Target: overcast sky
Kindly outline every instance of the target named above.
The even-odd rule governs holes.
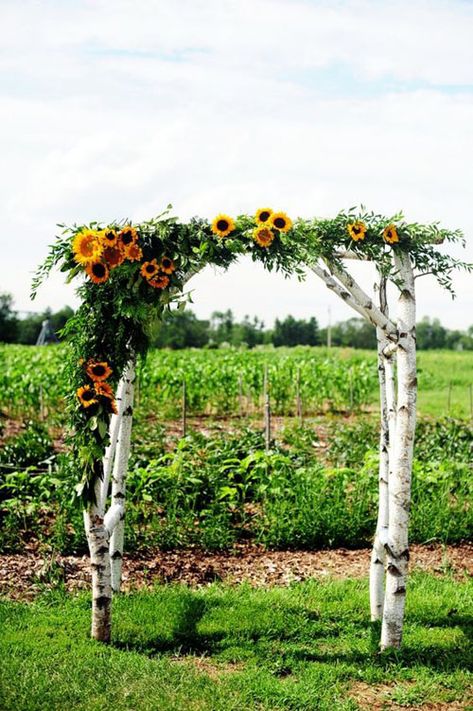
[[[469,247],[455,254],[473,262],[473,2],[457,0],[349,1],[271,0],[0,0],[1,172],[1,290],[13,292],[17,309],[39,309],[76,303],[73,288],[65,286],[59,274],[50,280],[34,303],[29,302],[30,275],[55,237],[55,224],[128,217],[136,221],[153,216],[170,202],[182,220],[197,214],[211,219],[217,212],[250,213],[262,205],[284,210],[292,217],[333,216],[340,210],[360,203],[387,215],[401,209],[410,221],[439,221],[445,226],[464,229]],[[207,270],[192,280],[194,310],[204,318],[217,309],[232,308],[237,316],[257,314],[270,324],[277,315],[316,316],[325,325],[329,306],[334,321],[354,314],[311,275],[303,284],[271,274],[243,259],[226,273]],[[448,326],[461,328],[473,323],[473,278],[461,274],[457,280],[458,299],[454,301],[429,277],[418,281],[420,315],[438,316]],[[361,277],[368,288],[372,275],[362,269]]]

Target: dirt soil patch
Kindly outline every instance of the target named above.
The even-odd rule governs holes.
[[[468,700],[449,701],[425,702],[412,705],[408,703],[398,703],[392,698],[393,694],[396,690],[396,686],[388,684],[370,685],[364,682],[357,682],[351,686],[350,696],[358,705],[360,709],[372,711],[407,711],[411,710],[422,711],[463,711],[470,706],[465,705]],[[399,685],[404,689],[414,685],[414,683],[405,682]]]
[[[231,552],[210,553],[195,549],[168,551],[153,550],[141,555],[126,555],[123,568],[123,586],[125,591],[164,582],[176,582],[194,586],[207,585],[215,581],[224,581],[229,584],[247,582],[256,587],[279,585],[287,585],[293,582],[330,576],[341,578],[366,576],[369,568],[370,549],[351,550],[345,549],[314,551],[268,551],[261,547],[242,545]],[[0,593],[18,599],[31,599],[39,592],[63,582],[67,590],[88,589],[90,582],[89,560],[87,556],[63,556],[55,554],[41,554],[33,550],[28,550],[21,554],[0,555]],[[411,547],[411,569],[424,570],[440,575],[450,572],[460,578],[466,575],[473,575],[473,542],[455,546],[443,546],[439,544],[415,545]]]

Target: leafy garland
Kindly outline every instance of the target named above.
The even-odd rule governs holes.
[[[118,382],[127,364],[138,355],[147,353],[149,327],[177,302],[180,309],[186,302],[185,285],[189,277],[210,264],[226,268],[242,254],[248,254],[266,268],[303,278],[304,267],[321,258],[330,263],[339,262],[346,251],[375,262],[382,273],[396,282],[391,251],[408,252],[419,273],[431,273],[453,294],[451,271],[459,267],[471,270],[473,266],[438,252],[436,245],[445,241],[465,243],[461,232],[441,229],[436,225],[406,224],[401,213],[389,218],[353,208],[337,215],[334,219],[292,220],[283,212],[275,212],[269,208],[260,208],[253,217],[241,215],[235,219],[222,213],[211,222],[196,217],[183,224],[170,215],[170,204],[165,211],[151,220],[134,225],[127,220],[106,225],[95,222],[88,225],[59,226],[63,230],[33,279],[32,298],[51,270],[57,266],[68,275],[68,281],[78,277],[86,277],[78,289],[81,304],[62,332],[70,344],[66,371],[71,387],[68,404],[75,460],[82,474],[77,490],[86,502],[93,502],[95,482],[103,477],[103,456],[109,441],[108,429],[111,415],[116,411],[115,393]]]

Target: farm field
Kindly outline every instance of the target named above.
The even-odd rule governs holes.
[[[375,353],[369,351],[314,347],[276,348],[165,351],[151,350],[139,372],[139,405],[142,411],[153,413],[158,420],[179,416],[181,409],[182,385],[185,379],[189,413],[197,415],[253,415],[261,411],[264,366],[268,365],[273,413],[280,415],[293,415],[296,411],[296,399],[299,391],[303,412],[309,414],[338,410],[351,411],[369,407],[378,401],[378,388]],[[2,363],[0,378],[0,408],[13,416],[38,416],[41,403],[48,408],[48,417],[54,419],[62,410],[63,399],[67,392],[67,385],[63,375],[64,346],[37,347],[0,344],[0,359]],[[418,407],[420,415],[472,417],[472,397],[473,352],[421,351],[418,355],[419,400]]]
[[[140,369],[132,452],[127,486],[129,495],[126,538],[128,551],[157,547],[167,549],[198,546],[208,550],[225,550],[242,543],[278,549],[369,546],[375,525],[377,492],[378,440],[376,365],[373,353],[335,349],[297,348],[247,351],[152,351]],[[63,432],[65,386],[62,379],[63,346],[45,348],[2,346],[1,422],[3,445],[0,457],[2,512],[1,551],[20,551],[29,546],[64,554],[85,553],[87,549],[74,487],[80,475],[68,454]],[[473,353],[427,352],[419,354],[421,400],[414,470],[411,540],[419,543],[430,540],[454,543],[470,538],[473,530],[471,457],[472,425],[464,415],[468,409]],[[263,364],[268,363],[273,413],[272,447],[265,452],[262,407]],[[187,385],[187,434],[182,438],[182,379]],[[297,391],[302,401],[302,420],[295,416]]]
[[[79,475],[68,451],[64,428],[66,390],[62,377],[64,347],[38,348],[0,346],[4,367],[1,374],[0,533],[0,708],[5,709],[99,709],[105,696],[119,709],[321,709],[347,711],[378,708],[463,709],[471,706],[471,576],[462,560],[470,554],[473,529],[472,436],[469,393],[473,360],[471,353],[431,352],[419,353],[420,402],[412,496],[411,538],[415,570],[410,582],[404,646],[401,652],[378,654],[379,628],[369,624],[367,561],[376,518],[378,452],[376,357],[370,352],[315,348],[165,352],[152,351],[140,370],[129,478],[125,544],[127,593],[115,598],[113,643],[105,650],[87,638],[90,600],[82,513],[73,489]],[[270,376],[273,423],[271,447],[266,451],[263,433],[262,386],[265,363]],[[187,434],[182,438],[182,380],[187,388]],[[424,570],[415,566],[424,549],[433,560]],[[298,392],[302,402],[302,419],[296,416]]]

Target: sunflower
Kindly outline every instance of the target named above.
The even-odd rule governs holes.
[[[383,233],[383,237],[385,241],[389,244],[394,244],[399,242],[399,236],[395,224],[390,224],[384,228]]]
[[[118,238],[118,234],[115,230],[111,229],[107,229],[100,232],[100,237],[102,242],[105,247],[113,247],[117,245]]]
[[[95,382],[95,391],[97,395],[105,399],[105,403],[104,403],[109,411],[118,415],[116,403],[114,395],[113,390],[109,384],[104,382]]]
[[[132,243],[126,247],[124,251],[125,257],[132,261],[138,261],[142,258],[143,254],[141,249],[138,244]]]
[[[253,230],[253,236],[258,245],[265,248],[270,246],[273,241],[275,236],[270,228],[262,226],[260,226]]]
[[[160,263],[160,270],[165,274],[172,274],[175,270],[175,266],[174,262],[171,258],[164,256],[163,256]]]
[[[87,408],[94,404],[98,404],[98,401],[95,396],[95,392],[93,388],[89,385],[85,385],[77,389],[76,394],[80,401],[81,405],[85,408]]]
[[[114,399],[114,393],[112,387],[108,383],[101,381],[96,381],[95,384],[95,390],[96,394],[109,399]]]
[[[259,208],[256,212],[255,218],[257,223],[258,224],[262,224],[266,223],[269,219],[273,212],[274,211],[270,208],[265,207],[267,208]]]
[[[269,219],[271,226],[282,232],[288,232],[291,228],[293,223],[291,219],[283,212],[276,213],[272,213]]]
[[[103,283],[107,281],[109,277],[109,270],[108,266],[104,263],[100,261],[96,261],[89,263],[86,267],[86,272],[94,283],[99,284]]]
[[[72,246],[75,261],[81,264],[86,265],[99,259],[103,249],[98,232],[88,229],[84,229],[76,235],[73,241]]]
[[[122,264],[125,258],[125,255],[122,249],[117,246],[110,246],[105,248],[102,256],[107,265],[112,269]]]
[[[351,238],[355,241],[363,240],[366,236],[367,228],[365,224],[361,221],[356,221],[347,225],[347,230]]]
[[[212,232],[218,236],[218,237],[223,238],[235,230],[235,224],[232,218],[224,214],[218,214],[214,219],[211,226]]]
[[[126,248],[127,246],[137,242],[138,236],[136,229],[130,225],[127,225],[120,231],[119,236],[120,243]]]
[[[163,289],[167,287],[169,283],[169,277],[164,274],[159,274],[153,278],[148,282],[152,287],[160,289]]]
[[[142,265],[140,272],[143,277],[148,280],[154,277],[157,273],[159,269],[156,258],[150,261],[144,262]]]
[[[113,372],[109,365],[107,361],[98,362],[90,360],[87,365],[86,370],[87,375],[95,382],[102,382],[106,380]]]

